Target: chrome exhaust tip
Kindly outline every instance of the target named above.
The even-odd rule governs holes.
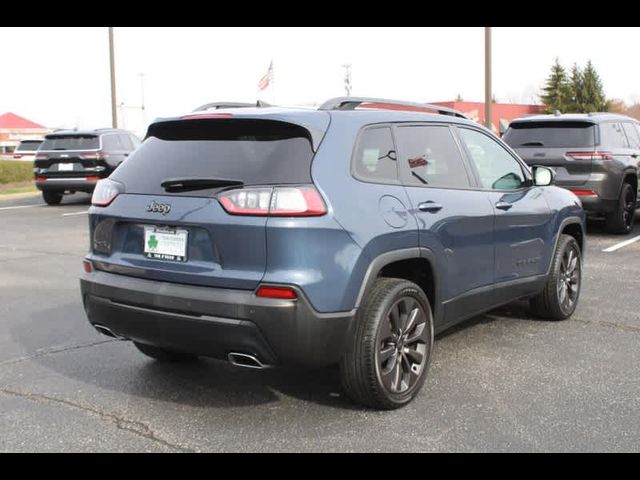
[[[229,362],[233,365],[239,367],[245,368],[260,369],[266,369],[271,368],[271,365],[263,364],[256,356],[248,354],[234,352],[230,352],[227,357]]]
[[[107,336],[120,340],[127,340],[127,339],[116,334],[109,328],[105,326],[98,324],[93,324],[94,328],[100,333],[106,336]]]

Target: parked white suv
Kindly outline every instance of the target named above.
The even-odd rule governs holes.
[[[30,161],[34,161],[37,151],[41,144],[42,144],[43,140],[22,140],[16,148],[13,153],[13,160]]]

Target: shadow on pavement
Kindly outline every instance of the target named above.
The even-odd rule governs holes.
[[[43,344],[50,345],[85,346],[32,357],[29,361],[74,381],[103,390],[150,399],[206,408],[229,408],[281,402],[280,394],[302,400],[343,409],[358,409],[345,398],[341,391],[337,368],[312,369],[296,368],[277,368],[260,371],[235,367],[226,362],[209,359],[178,363],[163,363],[148,358],[138,351],[131,342],[112,340],[93,331],[87,322],[78,304],[70,303],[63,306],[34,313],[11,330],[12,337],[24,347],[24,352],[35,353]],[[64,330],[49,341],[33,333],[38,331],[43,323],[49,323],[68,314],[73,314],[73,322],[67,319]]]

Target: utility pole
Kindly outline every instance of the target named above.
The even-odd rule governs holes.
[[[113,27],[109,27],[109,45],[110,67],[111,95],[111,102],[112,124],[112,128],[117,128],[117,115],[116,92],[115,67],[114,48],[114,44]]]
[[[492,58],[491,31],[491,27],[485,27],[485,126],[491,130],[492,130],[492,103],[493,99],[492,90]]]
[[[141,110],[143,127],[146,121],[145,113],[145,109],[144,88],[144,82],[145,74],[143,73],[139,73],[141,85]]]
[[[351,96],[352,87],[351,70],[351,64],[343,64],[342,66],[344,70],[344,82],[345,92],[347,97]]]

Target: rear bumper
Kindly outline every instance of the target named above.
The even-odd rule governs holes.
[[[614,211],[618,205],[619,185],[614,185],[615,181],[606,176],[600,179],[591,179],[584,183],[574,185],[566,183],[561,184],[557,184],[557,186],[567,189],[575,193],[580,199],[585,212],[589,214],[605,214]]]
[[[88,180],[85,178],[48,178],[44,181],[38,180],[35,181],[35,186],[42,191],[46,190],[53,191],[63,191],[70,190],[74,191],[93,192],[96,184],[99,179],[92,180]]]
[[[226,360],[228,352],[234,352],[255,355],[262,363],[271,365],[288,364],[311,366],[325,366],[338,363],[344,352],[350,334],[354,312],[322,314],[315,311],[299,290],[297,301],[257,298],[252,291],[222,289],[160,282],[98,271],[81,276],[81,293],[90,324],[108,327],[115,335],[139,342],[184,352]]]

